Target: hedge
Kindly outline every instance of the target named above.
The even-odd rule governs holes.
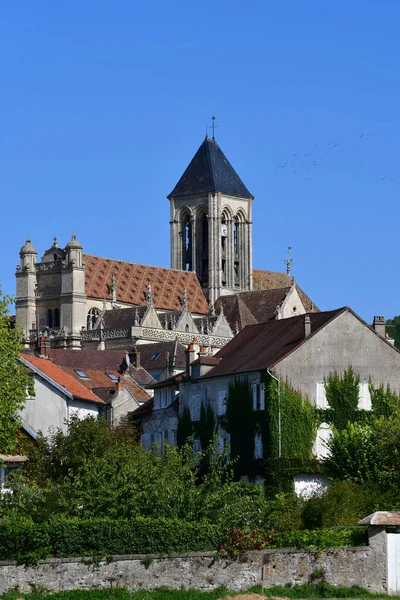
[[[93,556],[119,554],[138,554],[155,553],[166,554],[176,552],[205,551],[217,548],[221,540],[214,525],[204,522],[195,524],[171,519],[138,517],[130,520],[94,519],[84,520],[72,519],[43,524],[35,524],[30,522],[6,521],[0,525],[0,559],[16,560],[20,562],[30,563],[50,557]]]
[[[26,521],[7,520],[0,524],[0,560],[16,560],[23,563],[30,564],[49,557],[92,557],[129,554],[164,554],[214,550],[218,549],[236,554],[249,549],[266,548],[302,548],[329,547],[361,545],[367,542],[366,531],[352,528],[297,530],[281,534],[269,533],[258,530],[250,534],[239,530],[221,533],[216,526],[207,522],[189,523],[176,519],[152,518],[137,517],[130,520],[118,520],[93,518],[88,520],[70,519],[38,524]]]

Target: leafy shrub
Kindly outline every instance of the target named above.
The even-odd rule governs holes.
[[[36,562],[49,556],[62,557],[141,553],[167,553],[211,550],[219,546],[220,540],[217,530],[213,525],[203,522],[197,524],[184,522],[179,520],[157,519],[149,519],[139,517],[129,520],[94,519],[86,520],[73,519],[44,524],[36,524],[20,521],[6,521],[0,525],[0,559],[13,559],[25,562]]]

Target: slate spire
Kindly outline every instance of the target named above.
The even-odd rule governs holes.
[[[187,196],[211,192],[220,192],[224,194],[244,198],[254,198],[248,190],[218,145],[214,138],[211,139],[206,136],[192,160],[168,198],[182,196]]]

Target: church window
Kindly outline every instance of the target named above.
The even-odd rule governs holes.
[[[93,308],[89,310],[87,317],[87,329],[90,330],[94,329],[95,325],[100,314],[100,310],[97,308]]]
[[[226,283],[226,261],[224,260],[222,260],[222,283],[225,287]]]
[[[58,308],[55,308],[53,311],[53,325],[55,328],[59,328],[60,326],[60,312]]]
[[[52,309],[48,309],[47,312],[47,326],[51,328],[53,327],[53,313]]]
[[[185,326],[185,332],[189,332],[189,326],[187,323]]]
[[[238,236],[239,229],[239,225],[237,217],[236,216],[234,223],[234,252],[237,253],[238,253],[238,249],[239,243],[238,245],[238,240],[239,234]]]

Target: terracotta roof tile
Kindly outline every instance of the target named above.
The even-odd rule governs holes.
[[[49,360],[36,357],[24,354],[21,354],[21,358],[29,363],[58,385],[64,388],[75,398],[86,400],[103,404],[103,401],[97,396],[90,391],[87,387],[70,375],[64,372],[63,369],[53,363]]]
[[[86,266],[85,282],[86,286],[86,295],[91,298],[110,298],[108,286],[114,273],[116,284],[117,301],[132,304],[147,304],[146,296],[147,286],[150,281],[152,287],[153,299],[155,308],[168,310],[181,309],[181,300],[186,287],[189,303],[189,311],[205,315],[208,311],[208,304],[195,272],[174,270],[165,268],[137,264],[85,254],[84,258]]]

